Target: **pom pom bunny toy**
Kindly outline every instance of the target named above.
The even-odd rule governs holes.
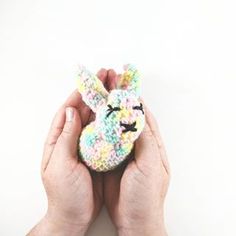
[[[78,151],[83,161],[92,169],[100,172],[104,172],[113,169],[126,159],[133,147],[134,142],[143,130],[145,123],[145,118],[143,106],[139,100],[140,92],[140,76],[137,70],[131,65],[126,65],[124,68],[124,72],[119,82],[118,88],[108,92],[104,87],[102,83],[98,78],[83,67],[80,68],[78,82],[78,91],[81,93],[83,101],[89,106],[96,116],[95,120],[89,124],[83,129],[78,145]]]

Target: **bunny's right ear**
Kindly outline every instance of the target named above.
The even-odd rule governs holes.
[[[118,87],[124,89],[128,90],[129,91],[135,95],[137,97],[141,96],[140,95],[140,75],[138,71],[133,65],[129,64],[125,65],[124,66],[124,70],[125,70],[119,81]]]
[[[80,66],[79,68],[78,81],[78,91],[81,93],[83,101],[90,107],[93,112],[96,112],[98,108],[106,103],[106,100],[108,96],[108,93],[102,83],[97,76],[91,73],[84,67]]]

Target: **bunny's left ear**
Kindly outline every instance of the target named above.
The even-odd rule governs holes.
[[[133,65],[129,64],[128,64],[124,66],[124,72],[121,77],[119,83],[118,87],[125,89],[131,92],[137,97],[141,96],[140,95],[140,75],[138,71]]]
[[[78,91],[81,93],[83,101],[90,107],[93,112],[96,112],[102,105],[106,104],[106,101],[109,93],[108,92],[105,88],[102,83],[97,76],[88,71],[85,67],[81,66],[79,67],[78,82]]]

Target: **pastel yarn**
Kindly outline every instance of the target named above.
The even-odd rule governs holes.
[[[140,95],[140,77],[139,73],[135,67],[129,64],[129,65],[124,66],[124,72],[120,80],[117,88],[109,92],[105,88],[97,76],[88,71],[85,67],[80,67],[78,78],[78,91],[81,93],[83,101],[89,106],[96,116],[95,121],[92,122],[85,127],[82,132],[78,144],[78,151],[81,158],[86,165],[95,171],[102,172],[108,171],[113,169],[123,162],[128,156],[132,150],[135,141],[139,136],[143,129],[145,124],[145,118],[143,106],[139,99]]]

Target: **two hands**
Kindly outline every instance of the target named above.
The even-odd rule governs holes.
[[[94,119],[94,115],[91,111],[84,103],[79,93],[76,90],[67,100],[57,113],[53,121],[45,144],[41,170],[41,174],[47,195],[48,201],[48,209],[46,214],[40,222],[32,229],[28,235],[67,235],[85,235],[88,228],[98,215],[104,203],[112,220],[117,229],[119,235],[138,235],[162,236],[166,235],[163,212],[164,201],[168,187],[170,175],[168,162],[155,119],[147,107],[145,107],[146,121],[146,125],[144,130],[136,142],[134,151],[129,159],[115,170],[105,173],[99,173],[89,170],[82,162],[78,161],[77,152],[77,141],[83,128]],[[112,70],[101,69],[98,73],[99,78],[109,90],[114,88],[118,79],[118,75]]]

